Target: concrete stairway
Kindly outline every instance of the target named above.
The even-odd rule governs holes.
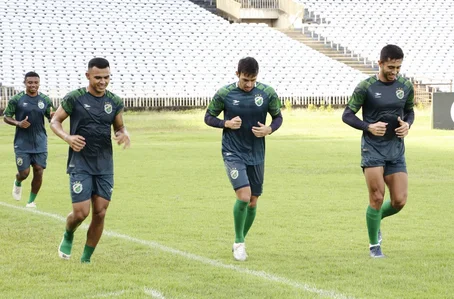
[[[343,53],[343,51],[338,51],[324,44],[323,41],[319,41],[315,39],[308,35],[302,34],[300,30],[286,29],[276,29],[285,34],[291,38],[305,44],[306,45],[329,57],[345,64],[366,74],[371,75],[377,73],[378,68],[372,68],[371,65],[365,65],[362,61],[358,61],[357,57],[352,57]]]
[[[217,14],[216,0],[190,0],[190,1],[207,10],[213,13],[213,14]]]

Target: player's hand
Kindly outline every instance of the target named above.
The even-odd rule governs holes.
[[[113,137],[117,142],[118,145],[124,144],[123,149],[130,147],[130,138],[128,132],[126,131],[120,132],[122,131],[119,131],[115,133],[115,137]]]
[[[374,135],[377,136],[384,136],[386,132],[386,126],[389,124],[381,121],[373,124],[371,124],[369,125],[368,130],[370,132]]]
[[[75,152],[80,152],[84,147],[86,145],[85,138],[79,135],[67,135],[64,139],[70,146]]]
[[[25,119],[24,119],[17,124],[17,127],[21,128],[25,128],[24,129],[29,127],[31,125],[28,121],[28,116],[26,116]]]
[[[259,127],[254,126],[252,127],[252,131],[255,136],[258,137],[264,137],[267,135],[271,134],[272,130],[271,127],[265,125],[259,122],[258,123]]]
[[[240,117],[238,116],[235,117],[230,120],[227,120],[225,123],[225,127],[235,130],[240,128],[242,123],[242,121]]]
[[[408,123],[403,121],[400,117],[398,117],[399,127],[395,129],[396,134],[399,138],[403,138],[408,135],[409,127],[410,127]]]

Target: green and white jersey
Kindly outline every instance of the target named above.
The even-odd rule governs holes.
[[[90,94],[84,87],[73,91],[66,95],[62,101],[61,106],[70,117],[70,135],[79,135],[85,138],[86,146],[79,152],[75,152],[69,147],[67,167],[67,173],[87,173],[93,175],[113,174],[113,156],[111,136],[111,127],[117,114],[123,110],[124,106],[122,99],[109,91],[106,91],[105,95],[101,97],[96,97]]]
[[[28,117],[27,121],[31,124],[27,129],[17,127],[16,129],[14,141],[14,149],[16,153],[47,153],[47,135],[44,123],[44,117],[50,120],[50,113],[53,105],[48,96],[41,93],[34,97],[29,96],[25,92],[21,92],[9,100],[8,104],[4,112],[5,116],[11,117],[15,116],[16,121],[21,121]]]
[[[383,158],[392,160],[400,155],[404,154],[405,148],[403,140],[397,137],[395,130],[399,125],[397,120],[398,116],[403,120],[406,113],[414,108],[414,91],[412,83],[406,78],[399,76],[392,82],[381,82],[375,75],[359,83],[347,105],[352,111],[356,113],[362,108],[362,113],[363,121],[372,124],[380,121],[388,123],[385,136],[375,136],[367,131],[363,131],[362,144],[363,151],[368,148],[377,152],[378,158]]]
[[[259,126],[258,122],[265,124],[268,112],[272,116],[277,116],[280,112],[281,103],[276,93],[272,87],[257,82],[255,87],[249,92],[245,92],[237,86],[237,83],[233,83],[222,88],[216,93],[209,105],[207,110],[209,114],[216,117],[223,111],[224,113],[224,120],[229,120],[237,116],[241,118],[242,124],[239,130],[232,130],[227,128],[223,128],[222,149],[223,157],[236,158],[242,161],[247,165],[257,165],[264,162],[265,152],[265,138],[259,138],[254,135],[252,131],[253,126]]]

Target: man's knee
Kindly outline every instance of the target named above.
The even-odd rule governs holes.
[[[239,200],[246,202],[250,202],[251,198],[251,191],[250,187],[244,187],[237,190],[236,191],[236,195]]]
[[[99,220],[103,220],[104,219],[106,214],[107,208],[102,208],[104,209],[94,210],[93,213],[93,218],[95,218]]]
[[[405,206],[407,199],[407,193],[403,193],[398,196],[395,196],[395,197],[391,199],[391,204],[395,209],[400,210]]]
[[[28,178],[26,177],[28,177],[30,172],[30,168],[28,168],[26,169],[18,172],[18,176],[20,180],[24,180]]]
[[[89,213],[85,211],[79,210],[81,211],[74,211],[73,213],[74,217],[73,215],[75,221],[78,222],[82,222],[87,218]]]
[[[381,204],[383,202],[384,198],[384,194],[381,190],[377,189],[373,189],[375,190],[371,190],[370,195],[370,200],[375,203]]]
[[[248,205],[249,208],[255,208],[257,206],[257,202],[258,198],[257,196],[252,196]]]

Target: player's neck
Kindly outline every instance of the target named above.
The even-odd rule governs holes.
[[[397,76],[392,80],[391,81],[386,78],[386,76],[385,76],[380,73],[376,75],[377,79],[383,83],[388,84],[390,84],[396,81],[397,80]]]
[[[94,90],[89,86],[87,87],[86,88],[87,92],[96,97],[101,97],[105,95],[105,91],[101,92],[96,92],[98,91]]]
[[[38,94],[38,92],[33,93],[26,91],[26,94],[31,97],[36,97]]]

